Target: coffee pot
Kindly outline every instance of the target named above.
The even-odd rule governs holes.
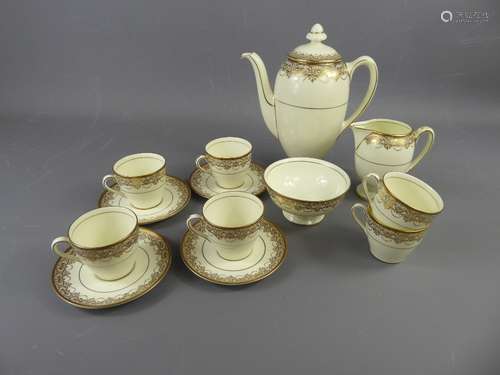
[[[343,131],[364,112],[374,96],[378,79],[378,70],[375,61],[366,55],[346,63],[340,54],[333,48],[322,43],[328,38],[320,24],[315,24],[307,35],[308,43],[299,46],[289,53],[287,60],[281,66],[276,77],[274,92],[271,88],[266,68],[261,58],[254,52],[243,53],[241,57],[249,60],[254,70],[262,115],[269,130],[280,142],[286,154],[290,157],[308,157],[323,158]],[[349,117],[345,119],[349,95],[350,83],[354,73],[360,66],[366,66],[370,74],[368,89],[360,104]]]

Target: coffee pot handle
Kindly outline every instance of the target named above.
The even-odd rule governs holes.
[[[412,170],[422,159],[430,150],[434,144],[435,136],[433,129],[427,126],[424,126],[417,129],[414,134],[415,138],[415,148],[419,139],[423,134],[427,134],[426,142],[423,148],[418,155],[418,156],[413,159],[410,164],[407,171]]]
[[[369,84],[366,93],[358,107],[354,111],[343,123],[342,127],[342,131],[351,125],[357,118],[363,114],[373,98],[377,87],[378,81],[378,70],[376,62],[372,58],[368,56],[362,56],[349,63],[347,63],[347,67],[351,80],[356,69],[362,66],[366,66],[368,68],[370,76],[369,80]]]
[[[112,193],[118,194],[119,195],[123,197],[125,197],[124,193],[121,191],[113,187],[114,186],[116,185],[116,181],[114,185],[109,185],[108,182],[110,180],[115,180],[115,177],[112,175],[105,175],[102,180],[102,184],[105,189]]]
[[[186,223],[187,226],[189,230],[190,230],[199,236],[210,242],[210,240],[207,235],[198,229],[193,225],[193,220],[198,220],[202,222],[204,222],[204,217],[198,214],[192,214],[187,218]]]
[[[208,172],[210,171],[210,169],[208,165],[208,162],[205,155],[201,155],[196,158],[195,163],[196,167],[203,171]],[[204,162],[204,164],[201,163]]]
[[[362,182],[363,189],[369,203],[372,204],[373,198],[376,193],[372,195],[370,195],[370,191],[368,185],[370,179],[374,179],[376,182],[377,190],[378,192],[378,187],[380,183],[380,177],[375,173],[369,173],[363,177]]]
[[[66,258],[74,260],[78,260],[76,256],[68,253],[67,250],[71,248],[71,244],[68,238],[64,236],[63,236],[55,238],[52,242],[51,247],[52,251],[62,258]],[[62,243],[66,243],[70,246],[64,251],[60,249],[59,248],[59,244],[61,244]]]
[[[367,210],[367,206],[361,203],[355,203],[351,208],[351,212],[354,219],[363,230],[366,230],[366,222]],[[363,215],[365,219],[363,220],[359,217],[357,213],[358,209],[360,209],[363,211]]]

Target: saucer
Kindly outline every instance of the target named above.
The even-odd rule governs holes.
[[[132,271],[126,276],[120,279],[112,281],[104,281],[95,276],[88,267],[77,261],[65,258],[58,258],[52,273],[52,287],[59,298],[76,307],[87,309],[104,309],[128,303],[144,295],[154,288],[163,278],[170,268],[172,261],[172,254],[170,246],[162,236],[151,230],[144,228],[140,228],[139,236],[136,251],[136,263]]]
[[[191,187],[196,194],[207,199],[219,193],[233,191],[241,191],[250,193],[256,195],[258,195],[265,191],[265,186],[263,176],[264,168],[257,164],[252,162],[249,169],[246,174],[244,183],[240,187],[228,189],[229,188],[223,188],[216,183],[215,179],[210,172],[203,171],[197,168],[191,175],[189,180]]]
[[[119,206],[129,208],[137,215],[139,224],[148,224],[167,219],[175,215],[183,209],[189,202],[191,195],[191,191],[188,184],[176,177],[171,176],[167,176],[167,180],[164,189],[164,196],[162,201],[159,205],[149,209],[139,209],[131,206],[126,198],[109,191],[105,191],[102,193],[98,203],[98,207]]]
[[[287,245],[284,235],[277,226],[263,219],[261,226],[259,236],[256,241],[255,246],[250,255],[241,260],[233,261],[222,258],[218,253],[214,245],[193,232],[188,230],[184,235],[181,246],[181,257],[186,266],[199,277],[212,283],[224,285],[240,285],[254,283],[267,277],[273,273],[280,267],[287,255]],[[201,230],[201,223],[197,222],[194,227]]]

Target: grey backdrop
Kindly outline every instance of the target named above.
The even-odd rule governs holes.
[[[499,85],[500,27],[497,1],[283,1],[249,1],[17,0],[0,2],[0,299],[0,374],[283,374],[498,374],[500,370],[499,231],[500,138]],[[348,61],[367,53],[379,64],[380,82],[376,97],[363,118],[386,117],[404,120],[415,126],[426,124],[435,128],[438,142],[414,173],[440,191],[447,206],[420,247],[405,263],[391,267],[370,257],[366,239],[351,217],[349,208],[357,199],[353,192],[320,226],[305,228],[289,224],[265,194],[266,216],[285,230],[289,244],[289,257],[277,274],[255,285],[235,288],[215,286],[193,276],[177,256],[187,214],[199,211],[203,201],[194,195],[190,205],[175,218],[150,226],[170,239],[174,249],[174,266],[164,280],[152,293],[129,305],[105,311],[83,311],[60,302],[50,289],[49,277],[55,259],[48,246],[53,237],[63,234],[72,219],[97,205],[101,176],[109,172],[113,161],[129,152],[154,151],[166,156],[170,173],[186,179],[193,169],[193,160],[209,139],[229,135],[243,136],[253,142],[256,160],[266,165],[285,156],[265,127],[259,112],[253,74],[248,62],[238,59],[242,51],[257,51],[264,59],[272,78],[289,50],[304,41],[305,34],[314,22],[322,22],[332,44]],[[326,158],[346,169],[355,183],[352,134],[346,132]],[[446,8],[452,11],[487,10],[489,21],[481,24],[442,23],[439,13]],[[351,101],[357,103],[368,78],[363,70],[354,79]]]

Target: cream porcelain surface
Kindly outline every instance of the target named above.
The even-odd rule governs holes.
[[[413,129],[407,124],[399,121],[387,119],[373,119],[368,121],[358,122],[352,125],[358,130],[365,130],[371,133],[372,132],[394,136],[406,136],[410,134]]]
[[[277,75],[275,83],[275,100],[282,104],[286,104],[290,106],[297,106],[306,109],[312,108],[317,109],[330,109],[339,107],[343,107],[345,112],[349,96],[350,82],[349,78],[343,79],[339,79],[334,75],[326,74],[314,81],[304,80],[304,77],[296,76],[288,77],[283,73]]]
[[[236,158],[241,157],[249,153],[252,149],[251,143],[244,139],[235,137],[224,137],[213,140],[207,144],[205,149],[207,153],[217,158]]]
[[[140,228],[137,242],[135,246],[135,265],[129,273],[120,279],[112,281],[105,281],[97,278],[91,268],[86,265],[74,260],[66,258],[61,258],[56,262],[52,274],[52,283],[55,293],[64,301],[77,307],[88,309],[99,309],[112,307],[132,301],[142,296],[151,290],[161,281],[168,271],[172,262],[171,248],[163,237],[152,231],[144,228]]]
[[[258,195],[265,191],[265,186],[263,176],[264,168],[256,163],[252,162],[248,170],[244,174],[243,184],[235,188],[224,188],[218,185],[213,175],[209,172],[196,168],[191,175],[189,181],[191,187],[195,193],[204,198],[210,198],[214,195],[229,191],[241,191],[253,194]]]
[[[361,180],[366,174],[375,173],[381,176],[389,172],[407,172],[414,168],[432,148],[435,136],[432,128],[425,126],[418,128],[414,132],[411,126],[403,122],[389,119],[374,119],[366,121],[353,123],[351,127],[354,137],[355,153],[355,169],[358,176]],[[428,136],[424,146],[418,155],[415,156],[416,143],[424,133]],[[362,190],[359,186],[356,191],[366,200]]]
[[[119,194],[112,191],[104,191],[101,195],[98,204],[99,207],[123,207],[133,210],[137,217],[139,224],[149,224],[164,220],[174,216],[184,209],[190,201],[191,195],[191,191],[188,185],[183,181],[176,177],[171,176],[167,176],[165,184],[160,191],[162,195],[160,204],[154,207],[147,209],[138,209],[131,205],[127,198]]]
[[[311,111],[311,109],[291,106],[276,100],[275,107],[276,120],[277,124],[276,133],[287,156],[291,157],[298,156],[306,156],[318,158],[322,158],[333,146],[337,139],[344,129],[337,125],[344,120],[347,108],[347,104],[331,108]]]
[[[363,56],[351,62],[345,63],[341,56],[332,48],[322,43],[327,37],[321,25],[315,24],[307,35],[309,42],[298,47],[288,54],[288,59],[281,67],[276,77],[274,91],[271,88],[266,68],[260,56],[254,52],[243,53],[242,58],[248,59],[254,71],[258,92],[259,102],[264,120],[269,130],[280,142],[287,155],[291,157],[302,156],[322,158],[334,144],[338,136],[357,118],[362,115],[373,98],[378,83],[378,72],[376,64],[369,56]],[[360,104],[349,117],[345,119],[351,80],[354,73],[360,66],[366,66],[371,74],[368,88]]]
[[[68,233],[71,242],[83,248],[91,248],[107,246],[126,239],[132,232],[135,228],[137,224],[137,218],[131,214],[128,210],[110,208],[103,210],[93,210],[81,216],[71,225]]]
[[[353,217],[364,232],[367,237],[370,251],[374,257],[383,262],[393,264],[403,262],[419,245],[422,241],[423,237],[423,232],[421,238],[409,241],[399,240],[394,240],[394,239],[408,234],[384,226],[384,232],[390,234],[390,236],[380,232],[374,225],[370,225],[367,219],[371,217],[371,221],[376,220],[371,215],[370,211],[365,204],[357,203],[352,206],[351,210]],[[359,217],[357,213],[357,209],[363,212],[363,218]]]
[[[285,238],[277,226],[263,219],[262,224],[257,235],[255,245],[250,253],[242,259],[236,260],[228,260],[220,255],[216,245],[208,241],[193,231],[188,230],[183,237],[180,254],[183,261],[188,268],[199,277],[212,283],[226,285],[239,285],[253,283],[263,279],[275,272],[281,265],[286,257],[287,247]],[[206,235],[207,231],[200,222],[194,224],[195,228],[201,231]]]
[[[316,160],[309,158],[292,158],[283,160],[273,163],[267,168],[265,174],[265,181],[271,188],[279,193],[291,198],[310,201],[320,201],[333,199],[346,192],[350,184],[349,178],[343,170],[333,164],[320,160]]]
[[[230,189],[238,189],[244,184],[247,173],[248,167],[246,167],[237,172],[231,173],[223,173],[217,172],[212,169],[212,173],[218,185],[223,188]]]
[[[434,189],[421,180],[415,177],[404,173],[396,172],[385,173],[384,178],[380,178],[377,174],[371,173],[365,176],[362,183],[367,197],[372,209],[373,216],[381,223],[389,227],[405,231],[418,231],[430,227],[431,223],[435,216],[443,210],[444,206],[442,199]]]
[[[225,192],[211,198],[203,205],[203,215],[210,224],[220,227],[229,228],[235,228],[250,225],[254,223],[263,215],[264,209],[262,201],[258,198],[247,193],[237,192]]]
[[[384,176],[383,180],[386,187],[392,194],[396,198],[410,207],[428,214],[435,214],[440,212],[444,206],[442,199],[434,189],[424,182],[413,176],[401,173],[390,173]]]
[[[140,153],[126,156],[120,159],[114,164],[113,169],[114,173],[118,174],[125,177],[138,177],[153,173],[158,171],[165,166],[165,159],[160,155],[153,153]]]
[[[135,208],[145,210],[156,207],[161,204],[164,197],[164,182],[160,183],[151,190],[143,191],[146,189],[139,189],[136,191],[132,192],[125,187],[121,187],[120,191],[122,191],[130,204]]]

